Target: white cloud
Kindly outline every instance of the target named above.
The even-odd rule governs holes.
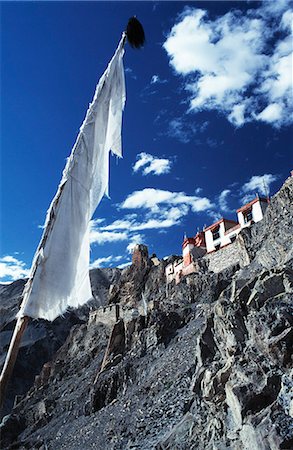
[[[105,222],[105,219],[103,218],[95,218],[97,219],[92,219],[90,223],[90,226],[91,228],[95,226],[98,226],[104,222]]]
[[[281,22],[281,26],[282,28],[292,30],[293,18],[293,12],[290,10],[288,10],[283,13],[283,14]]]
[[[101,231],[125,230],[133,232],[138,231],[150,229],[167,228],[176,225],[180,223],[180,219],[185,216],[188,212],[188,208],[185,204],[175,207],[165,208],[161,209],[159,214],[155,211],[150,213],[146,216],[146,220],[141,222],[133,218],[132,220],[126,219],[122,219],[116,220],[110,224],[106,226],[100,228]]]
[[[172,193],[168,191],[164,191],[153,188],[146,188],[139,191],[135,191],[127,197],[125,201],[122,203],[121,207],[124,209],[146,208],[151,209],[156,208],[159,203],[166,202],[172,197]]]
[[[273,100],[279,100],[286,99],[286,93],[291,90],[292,84],[292,52],[288,54],[287,53],[289,49],[285,49],[280,46],[275,56],[271,69],[271,77],[269,81],[272,82],[266,86],[270,92],[270,98]],[[292,44],[288,42],[289,45],[292,46]]]
[[[168,134],[172,137],[176,137],[179,141],[185,143],[183,144],[187,144],[188,143],[190,139],[188,131],[184,129],[182,121],[180,118],[175,118],[170,121]]]
[[[221,211],[228,212],[232,211],[231,210],[228,205],[227,198],[231,192],[229,189],[224,189],[220,194],[218,199],[219,203],[219,208],[220,206]]]
[[[214,206],[208,198],[195,195],[190,197],[183,192],[174,192],[151,188],[146,188],[142,190],[134,192],[128,196],[121,206],[122,209],[139,209],[146,211],[144,215],[144,220],[140,221],[136,219],[130,220],[118,220],[102,229],[109,230],[131,230],[131,232],[154,229],[161,231],[165,229],[181,224],[183,218],[187,216],[190,211],[195,212],[200,212],[210,210]]]
[[[177,220],[172,219],[172,218],[162,220],[158,219],[150,219],[147,221],[140,224],[134,225],[133,230],[136,231],[149,229],[168,228],[173,226],[177,224]]]
[[[262,7],[259,11],[261,15],[266,17],[269,16],[274,18],[276,19],[275,21],[277,25],[278,23],[278,17],[282,15],[284,12],[288,10],[288,4],[289,4],[288,0],[279,0],[277,1],[264,1]]]
[[[137,155],[137,160],[135,164],[133,166],[133,171],[136,172],[144,166],[148,164],[150,164],[153,159],[152,155],[142,152]]]
[[[137,78],[137,77],[131,68],[127,67],[125,69],[125,73],[131,77],[132,79],[136,80]]]
[[[251,193],[249,194],[244,195],[241,199],[241,206],[245,205],[245,204],[250,202],[250,201],[254,200],[256,196],[254,196],[256,195]]]
[[[209,19],[207,11],[194,8],[186,8],[172,29],[163,46],[169,56],[171,65],[177,74],[183,75],[185,90],[190,93],[190,110],[197,111],[209,109],[219,111],[225,115],[231,123],[238,127],[253,120],[265,121],[277,127],[289,124],[292,120],[292,38],[290,34],[290,23],[293,13],[286,1],[277,7],[269,4],[279,2],[264,2],[261,7],[246,11],[232,10],[226,14],[213,20]],[[173,122],[173,133],[180,134],[180,123]]]
[[[124,209],[131,209],[140,208],[149,209],[155,212],[159,212],[162,205],[166,207],[181,205],[186,205],[190,207],[193,212],[198,212],[208,210],[213,206],[209,199],[205,197],[191,196],[186,195],[184,192],[174,192],[151,188],[146,188],[142,190],[134,192],[128,196],[121,206]]]
[[[152,173],[155,175],[160,175],[169,173],[171,168],[171,164],[170,160],[166,159],[161,159],[157,158],[152,161],[150,165],[143,170],[143,174],[146,175]]]
[[[167,136],[177,138],[180,142],[184,143],[188,143],[192,141],[196,145],[201,145],[202,143],[198,137],[195,141],[194,137],[195,135],[199,136],[204,133],[209,125],[208,121],[203,122],[199,121],[195,123],[194,121],[190,121],[189,115],[184,115],[180,117],[176,117],[171,120],[168,120]]]
[[[140,218],[138,213],[132,214],[128,214],[112,222],[107,224],[101,219],[91,221],[90,240],[92,244],[94,243],[100,245],[106,243],[122,241],[127,241],[128,243],[126,248],[127,252],[131,252],[135,244],[144,242],[145,237],[138,232],[149,230],[157,230],[158,232],[181,224],[183,218],[187,216],[190,212],[197,212],[206,211],[210,209],[214,206],[208,198],[195,195],[188,196],[183,192],[174,192],[151,188],[147,188],[140,191],[135,191],[127,197],[120,207],[122,209],[137,209],[141,214]],[[101,264],[109,261],[98,259],[94,264]],[[198,188],[197,193],[202,189]]]
[[[215,222],[221,219],[222,217],[222,216],[219,212],[211,210],[207,212],[207,215],[212,218],[213,222]],[[206,226],[207,225],[204,225],[204,229]]]
[[[109,242],[113,242],[124,241],[128,239],[128,233],[126,232],[106,231],[102,231],[92,226],[90,232],[90,243],[92,244],[96,244],[101,245]]]
[[[101,245],[109,242],[128,241],[126,251],[131,253],[135,244],[144,242],[146,237],[138,232],[149,230],[157,230],[158,233],[171,227],[180,225],[183,219],[191,212],[200,212],[209,210],[215,206],[212,203],[208,198],[195,195],[188,195],[183,192],[175,192],[151,188],[146,188],[140,191],[136,191],[129,195],[120,206],[120,210],[131,209],[138,210],[132,214],[127,214],[109,224],[100,219],[91,221],[90,242]],[[101,264],[108,261],[98,259],[95,264]],[[198,188],[195,192],[199,193],[202,188]]]
[[[0,259],[0,282],[3,283],[11,282],[19,279],[28,277],[29,273],[29,269],[26,268],[26,264],[22,261],[10,255],[6,255]]]
[[[7,255],[5,256],[0,259],[1,262],[16,264],[25,264],[23,263],[16,258],[10,255]]]
[[[135,245],[144,243],[144,236],[140,234],[135,234],[131,236],[129,244],[128,244],[126,249],[128,253],[132,253],[133,249],[134,249]]]
[[[137,172],[138,170],[143,168],[142,173],[143,175],[147,175],[152,173],[155,175],[160,175],[169,173],[171,169],[171,160],[164,158],[159,158],[155,157],[150,154],[142,152],[137,155],[137,160],[133,167],[133,172]]]
[[[127,261],[127,262],[120,264],[117,266],[119,269],[123,269],[131,265],[131,261]]]
[[[245,122],[245,113],[246,105],[247,105],[244,101],[243,103],[237,104],[233,106],[229,115],[228,116],[228,120],[237,127],[238,127],[242,126]]]
[[[103,245],[107,243],[127,241],[126,251],[130,254],[135,244],[143,242],[145,238],[144,235],[134,232],[139,230],[156,228],[155,223],[151,224],[149,220],[144,223],[146,224],[135,221],[136,214],[130,214],[132,215],[127,215],[123,218],[115,221],[108,225],[101,226],[98,219],[96,224],[94,220],[91,221],[90,238],[90,243],[92,244]],[[111,263],[120,261],[124,257],[110,255],[109,257],[104,257],[96,259],[91,265],[91,268],[100,267],[106,263],[110,264]]]
[[[265,175],[260,175],[252,176],[249,181],[242,186],[242,192],[245,193],[249,193],[253,191],[253,193],[257,192],[263,195],[268,195],[270,191],[270,185],[279,178],[278,177],[277,175],[269,174],[263,174]],[[246,201],[248,197],[246,195],[245,199]]]
[[[257,119],[268,123],[272,123],[277,122],[281,119],[282,115],[282,108],[279,104],[275,103],[268,105],[262,112],[257,115]]]
[[[115,256],[111,255],[107,257],[102,257],[97,259],[90,264],[90,269],[93,269],[103,267],[108,267],[113,264],[122,260],[123,258],[123,256]]]
[[[166,79],[162,79],[157,75],[153,75],[151,80],[151,84],[164,84],[168,82]]]
[[[186,126],[182,118],[174,118],[169,122],[168,127],[168,134],[169,136],[177,138],[180,142],[185,143],[191,142],[190,141],[192,134],[196,130],[192,128],[190,129]]]
[[[106,226],[101,227],[100,229],[103,231],[124,230],[127,230],[131,228],[134,222],[133,220],[131,221],[127,219],[119,219]]]

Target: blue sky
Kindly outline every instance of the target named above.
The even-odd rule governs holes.
[[[147,244],[150,252],[162,257],[172,254],[180,254],[183,235],[193,236],[196,231],[222,217],[236,219],[235,210],[257,194],[264,195],[267,188],[272,195],[278,190],[292,167],[292,42],[290,36],[292,21],[292,6],[281,0],[277,2],[61,2],[1,2],[1,232],[0,281],[6,282],[26,276],[41,235],[47,209],[57,189],[66,160],[71,151],[97,82],[114,52],[129,17],[136,14],[145,27],[146,45],[140,52],[127,47],[124,59],[126,78],[127,98],[123,121],[123,160],[111,157],[110,198],[103,199],[93,218],[91,256],[92,267],[123,265],[130,261],[132,246],[138,242]]]

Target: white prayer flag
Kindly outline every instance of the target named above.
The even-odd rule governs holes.
[[[48,210],[43,235],[34,258],[29,279],[24,291],[24,299],[18,314],[19,317],[28,316],[34,318],[42,318],[52,321],[69,307],[77,307],[88,301],[92,296],[89,275],[89,226],[90,220],[103,195],[108,193],[109,169],[109,154],[110,150],[118,156],[122,157],[121,140],[122,113],[125,102],[125,85],[123,61],[125,33],[122,38],[114,55],[107,68],[98,83],[93,100],[89,107],[71,154],[67,161],[58,190]]]

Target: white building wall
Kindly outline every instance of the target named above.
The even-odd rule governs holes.
[[[258,201],[252,205],[252,213],[254,222],[257,222],[263,219],[263,215],[267,207],[267,203],[262,202]]]
[[[167,283],[170,283],[174,278],[175,280],[174,269],[173,263],[171,263],[167,265],[165,269],[165,273],[167,281]]]
[[[174,271],[175,275],[181,271],[183,267],[183,261],[178,262],[180,263],[175,263],[174,266]]]
[[[188,254],[192,252],[191,251],[194,247],[194,245],[189,243],[189,244],[186,245],[183,249],[183,257]]]
[[[215,251],[217,246],[223,247],[230,244],[231,242],[231,238],[230,240],[231,235],[233,236],[234,236],[239,233],[240,229],[235,231],[235,230],[231,231],[231,234],[230,236],[227,232],[226,227],[227,227],[229,231],[229,228],[233,228],[238,224],[227,222],[221,222],[219,225],[219,238],[215,240],[213,238],[213,234],[211,230],[206,231],[205,234],[207,253],[209,253],[213,251]],[[242,216],[242,221],[244,224],[244,220]]]
[[[263,219],[263,216],[268,205],[267,203],[259,201],[256,201],[252,206],[252,219],[254,222],[258,222]],[[239,212],[238,213],[238,221],[242,229],[246,227],[251,226],[251,221],[245,223],[243,211]]]
[[[221,243],[221,247],[227,245],[231,243],[229,236],[225,235],[225,226],[224,222],[222,223],[221,224],[220,229]]]
[[[239,227],[239,228],[231,230],[231,232],[229,229],[227,233],[226,231],[226,236],[229,241],[229,243],[233,242],[230,240],[235,237],[240,233],[241,229],[241,227]]]
[[[251,220],[246,222],[245,221],[245,215],[242,213],[245,213],[245,211],[242,211],[238,213],[238,220],[241,226],[241,230],[243,228],[250,227],[251,225]],[[256,221],[255,220],[254,218],[254,214],[253,207],[255,205],[252,205],[252,220]]]
[[[226,245],[225,243],[227,239],[226,240],[225,233],[225,225],[222,221],[219,225],[219,238],[215,240],[213,239],[213,235],[212,230],[209,230],[205,232],[206,245],[207,251],[208,253],[216,250],[216,246],[220,245],[221,246]]]
[[[238,212],[237,214],[238,218],[238,221],[242,229],[243,228],[248,225],[246,223],[245,225],[243,213],[242,212]]]
[[[207,251],[208,252],[214,251],[215,249],[213,241],[213,236],[211,230],[209,230],[205,232],[205,236]]]

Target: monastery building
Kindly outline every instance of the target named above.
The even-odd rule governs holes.
[[[238,221],[222,218],[216,222],[207,227],[202,231],[197,233],[194,237],[185,237],[182,246],[182,258],[170,264],[166,267],[166,278],[168,283],[174,280],[177,284],[182,277],[194,272],[198,272],[200,267],[202,258],[223,248],[231,244],[236,240],[237,236],[243,228],[249,227],[253,224],[260,221],[263,217],[269,202],[268,198],[257,197],[237,210]]]

